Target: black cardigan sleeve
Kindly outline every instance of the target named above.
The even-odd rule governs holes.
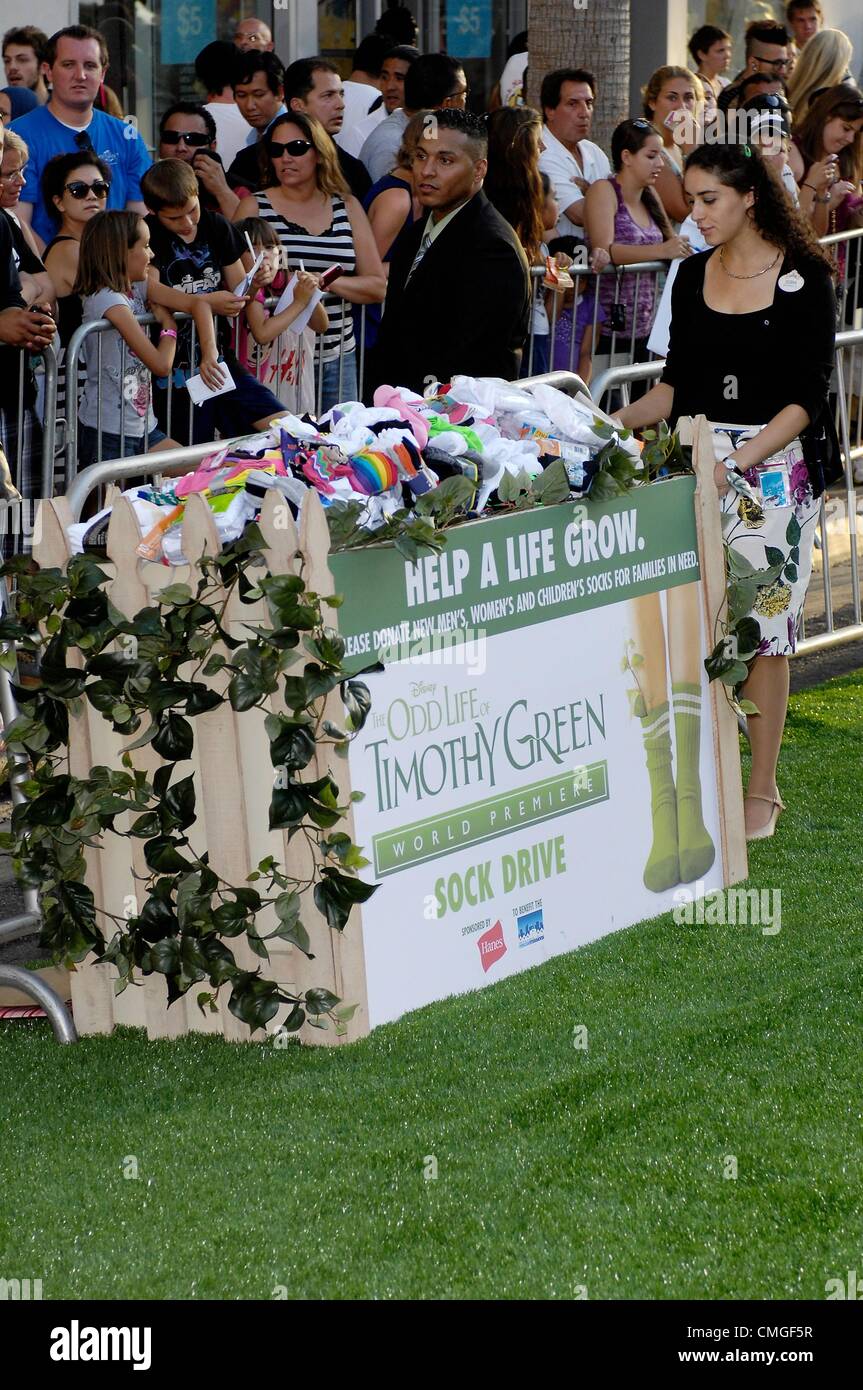
[[[826,403],[833,369],[837,306],[830,268],[826,265],[814,261],[805,265],[798,274],[804,282],[798,290],[790,291],[777,287],[776,304],[782,314],[783,340],[792,346],[785,368],[789,404],[796,404],[806,411],[811,424],[818,418]]]

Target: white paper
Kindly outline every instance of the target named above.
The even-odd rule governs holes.
[[[314,291],[308,303],[293,322],[287,327],[286,331],[299,336],[307,326],[314,310],[323,297],[323,292],[318,289]],[[280,313],[293,303],[294,292],[297,281],[297,277],[295,273],[288,282],[273,311],[274,315]]]
[[[224,363],[220,362],[220,367],[225,379],[224,384],[215,390],[207,386],[199,373],[187,379],[186,384],[190,397],[195,405],[200,405],[206,400],[225,393],[235,389],[235,383]]]
[[[252,267],[231,293],[239,297],[243,297],[249,293],[254,279],[263,262],[264,256],[263,250],[261,250],[253,263]]]

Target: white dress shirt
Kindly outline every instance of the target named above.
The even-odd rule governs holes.
[[[582,241],[586,239],[583,227],[570,221],[565,210],[574,203],[583,199],[583,194],[574,182],[576,178],[583,179],[590,184],[602,179],[611,177],[612,170],[608,159],[599,146],[586,139],[580,141],[578,147],[584,169],[580,167],[574,156],[553,134],[546,124],[542,130],[542,140],[545,148],[540,155],[539,169],[548,175],[554,196],[559,205],[560,215],[556,228],[558,236],[573,236]]]
[[[342,85],[345,104],[342,127],[339,133],[334,137],[337,144],[348,152],[357,156],[359,152],[347,143],[347,138],[351,136],[358,124],[368,115],[370,106],[382,96],[379,89],[368,84],[345,80]]]

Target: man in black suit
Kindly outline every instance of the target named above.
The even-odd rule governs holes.
[[[369,400],[377,384],[402,385],[422,393],[432,381],[448,382],[456,374],[516,379],[529,324],[529,272],[526,257],[511,227],[487,200],[481,188],[487,169],[487,141],[484,123],[465,111],[445,109],[429,114],[427,129],[414,154],[414,183],[418,201],[427,212],[400,241],[391,263],[386,302],[377,343],[369,356],[366,395]]]

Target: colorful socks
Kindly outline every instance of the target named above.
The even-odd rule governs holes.
[[[678,853],[677,803],[672,772],[669,715],[669,707],[667,701],[641,717],[642,728],[651,792],[651,810],[653,830],[653,844],[644,870],[643,879],[646,887],[655,892],[661,892],[676,885],[680,880]]]
[[[701,714],[701,690],[698,684],[681,682],[672,684],[677,770],[677,816],[680,882],[692,882],[707,872],[715,860],[715,847],[703,821],[699,758]]]

